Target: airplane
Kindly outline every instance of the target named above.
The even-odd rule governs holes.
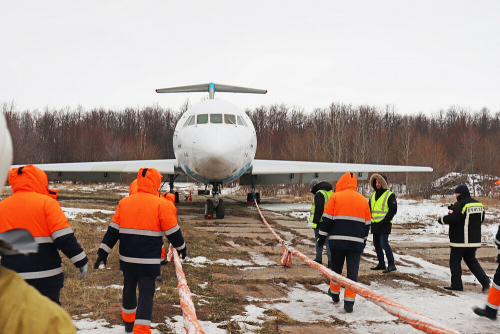
[[[180,175],[186,175],[195,180],[205,184],[205,189],[198,194],[207,194],[208,186],[212,186],[213,199],[207,199],[205,205],[205,218],[213,218],[214,214],[220,219],[225,217],[224,199],[220,198],[222,185],[239,178],[240,185],[251,185],[251,193],[247,193],[247,203],[260,202],[260,193],[255,192],[255,185],[308,183],[313,178],[329,181],[337,181],[344,172],[356,173],[358,180],[366,180],[369,172],[433,172],[431,167],[319,162],[271,160],[254,159],[257,147],[257,138],[255,129],[251,120],[241,108],[227,101],[214,99],[215,92],[267,94],[266,90],[211,83],[158,89],[156,93],[201,92],[209,92],[209,98],[194,105],[183,114],[176,125],[173,137],[174,159],[117,161],[35,164],[49,174],[49,178],[56,180],[107,182],[121,182],[121,173],[136,173],[143,167],[154,168],[167,177],[170,187],[170,193],[174,192],[174,182]],[[177,202],[179,195],[175,193]]]

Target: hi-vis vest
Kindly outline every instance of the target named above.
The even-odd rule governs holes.
[[[332,189],[328,191],[322,190],[317,191],[324,195],[325,200],[324,205],[326,206],[327,203],[330,197],[333,193]],[[309,222],[311,222],[312,223],[314,218],[315,208],[315,203],[313,198],[313,202],[310,213]],[[317,227],[317,224],[313,222],[312,227],[314,229],[318,228]],[[320,219],[320,222],[322,222],[322,216]]]
[[[388,199],[391,194],[393,194],[391,191],[387,190],[377,199],[379,200],[375,200],[375,197],[376,193],[373,193],[370,203],[371,203],[371,219],[372,223],[378,223],[384,219],[389,210]],[[391,222],[392,224],[392,219]]]

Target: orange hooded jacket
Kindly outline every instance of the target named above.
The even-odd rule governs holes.
[[[357,179],[355,174],[349,173],[345,173],[339,180],[336,185],[335,193],[331,196],[325,207],[323,215],[323,221],[320,227],[319,238],[325,239],[329,234],[329,244],[331,249],[342,249],[362,252],[364,248],[364,243],[368,235],[371,222],[371,212],[366,198],[357,192]]]
[[[39,249],[38,253],[27,255],[3,255],[1,261],[4,266],[17,272],[40,291],[49,291],[63,288],[63,277],[60,257],[57,249],[61,250],[72,262],[78,268],[84,266],[88,261],[85,253],[77,241],[70,225],[59,204],[49,193],[47,175],[37,167],[32,165],[25,166],[11,169],[9,176],[9,182],[13,190],[13,195],[0,202],[0,233],[10,230],[20,228],[28,230],[39,244]]]
[[[120,202],[98,252],[99,257],[106,258],[118,240],[120,240],[120,269],[128,274],[146,276],[159,276],[160,272],[161,250],[163,244],[162,235],[165,234],[172,245],[179,251],[186,247],[181,231],[177,223],[176,208],[173,203],[158,196],[158,189],[161,183],[162,175],[154,168],[143,168],[138,171],[137,184],[137,193],[124,198]]]

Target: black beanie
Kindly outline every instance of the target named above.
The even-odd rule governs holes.
[[[455,193],[458,194],[469,194],[470,192],[469,193],[469,188],[467,187],[468,186],[463,184],[458,186],[455,189]]]

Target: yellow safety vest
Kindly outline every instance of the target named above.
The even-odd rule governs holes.
[[[375,200],[375,197],[376,193],[373,193],[370,203],[371,203],[371,219],[372,223],[378,223],[384,219],[386,215],[389,211],[388,199],[391,194],[393,194],[391,191],[387,190],[377,199],[379,200]],[[392,224],[392,219],[391,222]]]
[[[329,198],[333,193],[333,191],[331,190],[327,191],[323,190],[319,190],[320,191],[317,191],[324,195],[325,201],[324,205],[326,206],[327,202],[328,202]],[[311,222],[312,223],[314,218],[315,208],[315,202],[313,198],[313,203],[311,209],[309,220],[309,222]],[[312,227],[314,229],[318,228],[317,227],[317,224],[313,222]],[[322,218],[321,216],[320,222],[322,222]]]

